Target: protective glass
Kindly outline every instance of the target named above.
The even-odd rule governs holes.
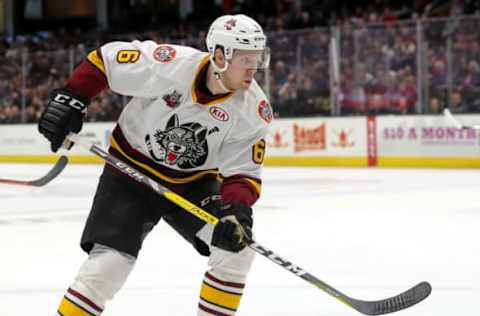
[[[232,59],[228,62],[236,67],[246,69],[264,69],[269,67],[270,59],[270,50],[268,47],[263,50],[259,51],[251,50],[237,50],[239,49],[234,50]]]

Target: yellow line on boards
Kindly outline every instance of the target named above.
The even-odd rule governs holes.
[[[338,156],[332,157],[308,157],[286,156],[276,156],[274,157],[267,157],[265,160],[265,165],[270,166],[328,166],[351,167],[366,167],[368,164],[366,157],[342,157]]]
[[[480,158],[444,157],[396,157],[378,157],[378,162],[377,166],[387,168],[393,167],[408,168],[480,168]],[[310,167],[368,167],[367,158],[358,156],[352,157],[342,157],[338,156],[332,157],[306,157],[284,156],[278,156],[274,157],[267,157],[265,161],[265,166],[287,166]],[[59,155],[0,155],[0,163],[55,163],[58,159]],[[104,160],[92,155],[68,155],[69,163],[82,164],[103,164]]]
[[[448,157],[378,157],[378,167],[395,167],[418,168],[480,168],[480,158],[470,158]]]
[[[60,155],[0,155],[0,163],[53,163],[57,161]],[[95,156],[89,155],[68,155],[69,163],[88,164],[100,164],[104,162],[103,160]]]

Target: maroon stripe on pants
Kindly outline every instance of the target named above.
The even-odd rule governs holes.
[[[101,313],[103,311],[102,308],[101,308],[92,301],[80,293],[70,288],[66,291],[70,294],[76,297],[82,301],[87,304],[91,307],[96,311]]]
[[[232,315],[225,314],[218,311],[213,310],[205,306],[203,306],[200,302],[199,304],[199,308],[204,311],[213,315],[218,316],[230,316]]]
[[[211,280],[224,286],[225,286],[242,289],[245,287],[245,284],[239,283],[229,282],[218,279],[207,272],[205,275],[206,278]],[[236,292],[235,294],[237,294]]]

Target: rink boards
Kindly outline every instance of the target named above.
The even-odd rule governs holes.
[[[457,129],[443,115],[429,115],[413,116],[344,117],[328,117],[285,119],[278,119],[271,123],[266,141],[267,147],[266,164],[288,166],[340,166],[421,167],[476,168],[480,167],[480,137],[478,131]],[[0,125],[0,162],[51,162],[57,158],[50,153],[48,142],[37,132],[37,126],[33,124],[23,125]],[[115,123],[85,123],[81,136],[102,146],[107,148],[110,133]],[[83,163],[100,163],[98,159],[79,147],[74,147],[68,154],[72,162]],[[480,124],[480,115],[459,115],[455,116],[465,124]]]

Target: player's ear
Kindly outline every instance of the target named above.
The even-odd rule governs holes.
[[[223,68],[225,65],[226,60],[224,55],[223,50],[221,47],[217,47],[215,50],[214,57],[214,59],[216,63],[219,68]]]

